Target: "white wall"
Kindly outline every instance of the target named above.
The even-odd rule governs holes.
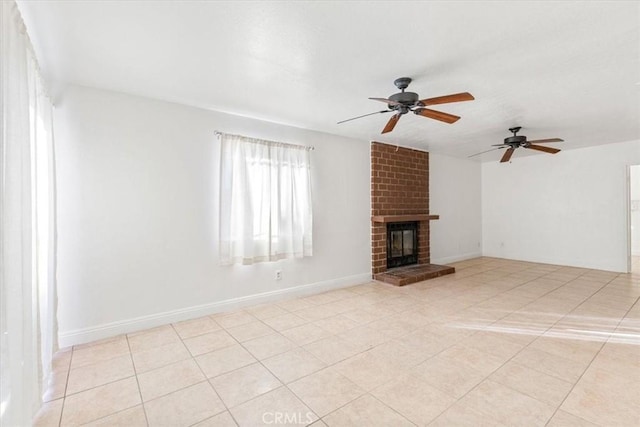
[[[581,149],[563,151],[555,155],[544,154],[522,157],[514,156],[511,163],[483,163],[482,168],[482,230],[484,255],[537,262],[584,267],[623,272],[627,270],[627,165],[640,163],[640,140]]]
[[[631,251],[632,255],[636,256],[640,255],[640,165],[635,165],[630,167],[630,203],[631,201],[630,212],[631,238]]]
[[[430,213],[440,215],[440,220],[431,221],[430,227],[431,237],[431,262],[437,264],[446,264],[452,262],[481,256],[482,227],[481,216],[481,165],[477,162],[430,153],[429,158]]]
[[[213,312],[238,303],[259,302],[260,298],[242,298],[261,294],[262,299],[274,297],[273,291],[314,284],[297,290],[306,292],[365,281],[370,275],[369,143],[235,116],[104,91],[71,86],[57,104],[55,112],[58,201],[58,255],[59,321],[62,346]],[[217,240],[218,208],[219,144],[214,136],[215,130],[273,140],[315,146],[312,156],[312,185],[314,209],[314,256],[301,260],[288,260],[251,266],[219,267]],[[283,280],[275,281],[275,269],[283,270]]]

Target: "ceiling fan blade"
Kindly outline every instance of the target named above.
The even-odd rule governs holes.
[[[386,133],[391,132],[394,128],[401,116],[401,114],[394,114],[396,115],[392,116],[386,125],[381,133],[383,134]]]
[[[532,143],[537,143],[535,144],[544,143],[562,142],[565,140],[558,138],[552,138],[548,139],[545,139],[529,141],[527,142]]]
[[[481,152],[468,156],[468,158],[473,157],[489,152],[506,148],[507,147],[498,147],[500,148],[496,148],[488,150]]]
[[[475,98],[471,94],[467,92],[462,92],[464,93],[460,93],[449,95],[437,97],[425,99],[419,101],[422,105],[426,106],[440,104],[457,102],[474,100]]]
[[[413,110],[415,114],[423,116],[429,118],[437,120],[451,124],[455,122],[460,119],[460,117],[446,113],[434,110],[423,108],[418,108],[420,109]]]
[[[562,150],[554,148],[530,144],[525,146],[523,147],[525,148],[532,149],[549,153],[554,154]]]
[[[506,147],[509,145],[507,144],[502,143],[500,144],[494,144],[490,146],[502,146]]]
[[[371,98],[371,97],[367,99],[374,100],[386,103],[390,105],[403,105],[402,103],[388,99],[384,98]]]
[[[353,120],[376,114],[385,113],[393,111],[394,110],[381,110],[383,111],[379,111],[371,113],[366,114],[348,119],[337,122],[337,124],[339,124]]]
[[[509,148],[504,154],[500,161],[500,163],[508,162],[513,154],[515,150],[515,148],[511,147],[513,148]]]

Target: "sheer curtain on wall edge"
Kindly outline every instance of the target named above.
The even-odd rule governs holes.
[[[312,209],[310,171],[310,155],[308,147],[273,142],[233,135],[220,134],[221,145],[220,218],[220,264],[250,264],[287,258],[300,258],[312,255]]]
[[[52,125],[52,106],[46,94],[32,47],[16,3],[11,0],[3,0],[0,5],[0,113],[2,117],[2,131],[0,135],[0,159],[2,183],[0,190],[0,328],[0,425],[31,425],[33,417],[41,405],[43,393],[50,375],[52,355],[57,348],[55,272],[55,200],[54,159]]]

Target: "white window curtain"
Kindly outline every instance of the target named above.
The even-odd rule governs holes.
[[[310,173],[310,156],[308,147],[272,142],[234,135],[218,134],[221,141],[220,264],[250,264],[287,258],[298,258],[312,255],[312,207]]]
[[[2,184],[0,191],[0,334],[0,426],[29,425],[40,406],[50,373],[52,356],[57,347],[55,273],[55,208],[54,159],[52,125],[52,106],[46,94],[30,41],[15,1],[3,0],[0,5],[0,86],[0,113],[2,117],[2,131],[0,135],[0,159]]]

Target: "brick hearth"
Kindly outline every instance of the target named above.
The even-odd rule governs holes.
[[[415,265],[405,266],[392,269],[386,271],[375,275],[375,279],[398,286],[403,286],[421,281],[438,277],[456,272],[454,267],[430,264]]]
[[[402,285],[454,272],[454,268],[443,266],[430,265],[430,221],[439,217],[429,215],[429,152],[394,146],[377,142],[371,142],[371,160],[372,274],[373,278],[397,285]],[[418,266],[403,267],[387,271],[386,246],[387,222],[419,220],[418,235]],[[392,273],[402,274],[402,280]]]

